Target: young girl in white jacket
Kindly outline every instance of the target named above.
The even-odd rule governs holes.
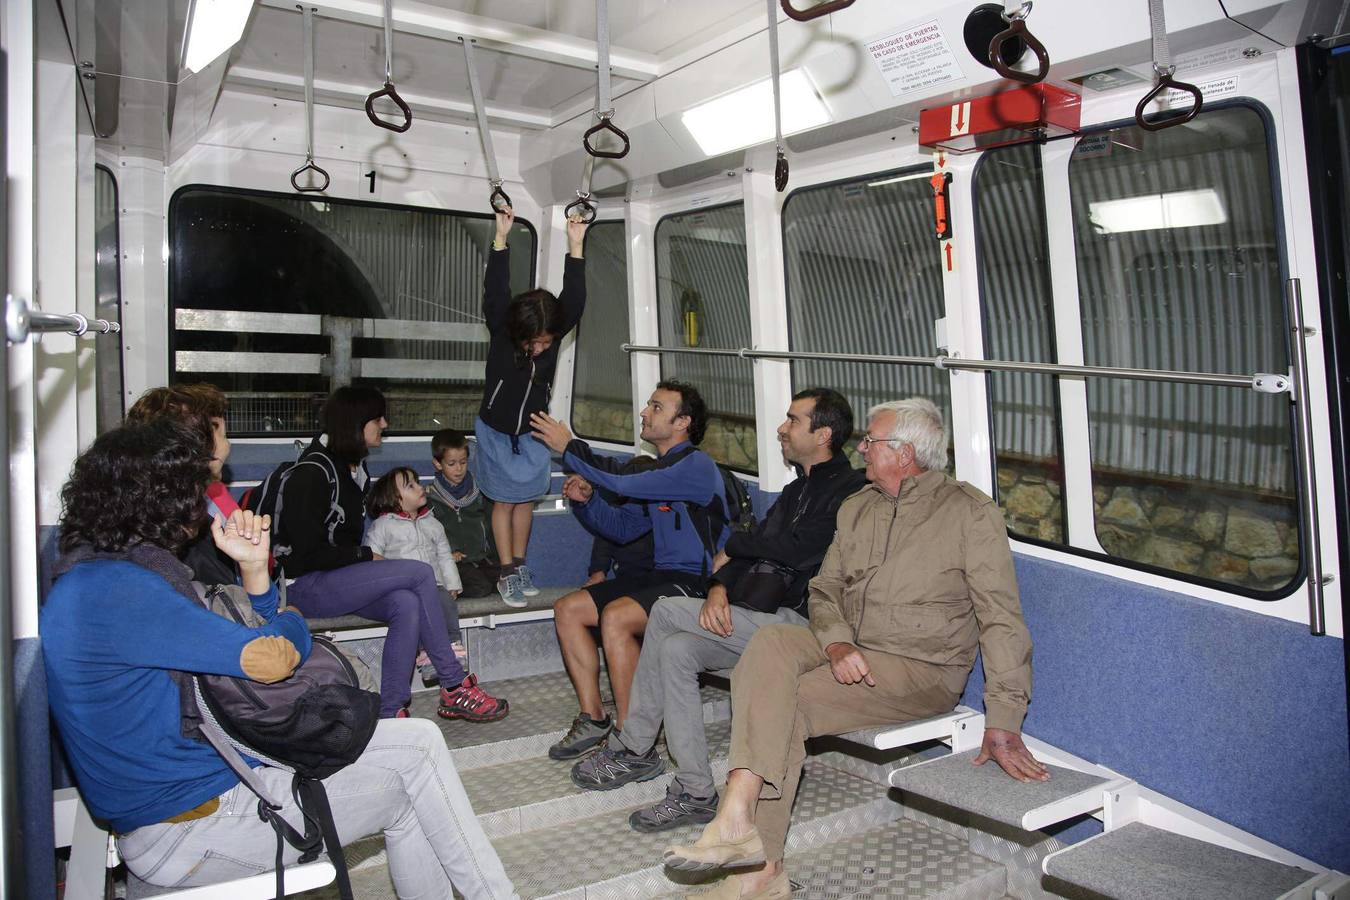
[[[367,501],[367,510],[373,521],[363,542],[370,547],[377,558],[419,560],[431,566],[435,574],[451,639],[457,655],[468,670],[458,622],[457,596],[463,588],[452,551],[442,527],[426,504],[426,493],[414,469],[398,466],[375,482]],[[424,679],[427,673],[428,662],[422,666]]]

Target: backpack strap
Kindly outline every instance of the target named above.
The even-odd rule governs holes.
[[[323,841],[329,857],[335,868],[340,900],[354,900],[344,853],[323,783],[318,779],[305,777],[297,774],[293,782],[293,790],[298,805],[317,818]]]

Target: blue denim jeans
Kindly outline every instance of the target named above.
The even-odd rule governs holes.
[[[381,669],[381,717],[392,717],[411,700],[411,678],[419,646],[426,650],[445,688],[457,688],[466,675],[453,651],[433,569],[421,561],[386,559],[360,563],[332,570],[303,574],[287,587],[287,602],[308,618],[354,615],[388,623]]]
[[[452,886],[469,900],[518,897],[470,805],[443,736],[434,723],[421,719],[381,720],[363,755],[354,763],[324,780],[338,833],[343,845],[384,831],[389,871],[399,899],[450,898]],[[117,839],[119,850],[130,871],[151,884],[169,886],[205,885],[272,871],[277,835],[257,814],[257,799],[242,783],[221,796],[220,807],[210,816],[182,823],[147,825]],[[256,770],[276,798],[284,798],[281,816],[303,832],[303,819],[292,798],[290,773],[265,767]],[[287,844],[283,860],[287,866],[297,861],[300,852]]]

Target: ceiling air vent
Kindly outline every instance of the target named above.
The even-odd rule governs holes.
[[[661,187],[669,189],[683,186],[715,176],[722,175],[726,172],[741,167],[744,162],[744,153],[740,150],[725,154],[658,174],[657,179]]]

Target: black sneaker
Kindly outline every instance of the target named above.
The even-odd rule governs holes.
[[[665,798],[653,806],[639,809],[630,814],[629,823],[633,830],[645,833],[657,832],[692,824],[705,824],[712,821],[717,811],[719,799],[715,791],[711,799],[696,798],[681,790],[678,781],[672,781]]]
[[[612,720],[609,715],[600,720],[594,720],[587,714],[581,713],[573,722],[571,727],[561,740],[550,747],[548,752],[551,759],[558,760],[575,759],[601,743],[613,730]]]
[[[572,767],[571,779],[577,786],[587,790],[613,790],[630,783],[646,781],[659,776],[664,768],[664,763],[654,747],[642,756],[613,746],[608,746]]]

